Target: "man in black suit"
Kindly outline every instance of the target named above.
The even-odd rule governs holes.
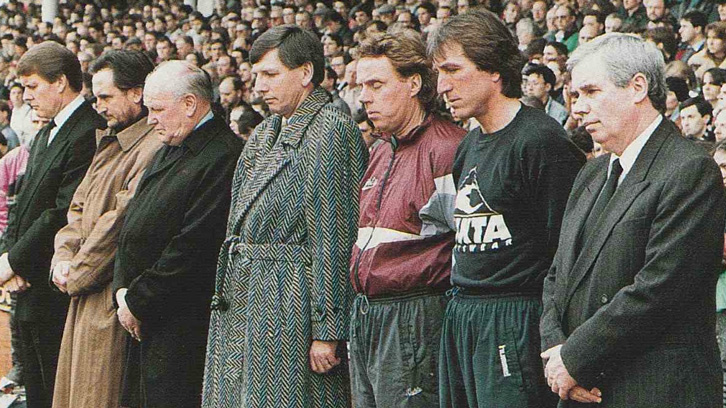
[[[53,41],[33,46],[18,62],[18,75],[25,89],[23,98],[34,110],[38,116],[52,119],[49,125],[42,129],[36,137],[31,150],[23,186],[18,194],[12,220],[6,232],[4,253],[0,257],[0,283],[4,283],[9,290],[19,292],[16,308],[20,341],[22,345],[25,382],[29,407],[50,407],[52,398],[58,354],[69,298],[51,290],[48,282],[56,232],[68,223],[66,216],[71,198],[86,172],[95,151],[95,130],[104,126],[104,121],[80,95],[82,80],[80,63],[73,53]]]
[[[543,358],[548,360],[545,371],[550,387],[563,399],[562,406],[575,407],[584,402],[598,402],[607,407],[714,407],[720,405],[721,374],[715,337],[715,285],[720,269],[726,202],[718,167],[700,147],[681,137],[675,126],[660,114],[665,109],[666,90],[663,59],[656,47],[634,36],[611,33],[579,47],[567,63],[572,75],[572,88],[579,96],[572,113],[582,116],[587,132],[610,153],[588,163],[579,174],[567,204],[558,251],[544,284],[544,310],[541,326]]]
[[[121,406],[191,408],[201,406],[201,393],[209,318],[218,252],[224,239],[231,194],[232,176],[244,143],[234,135],[221,116],[216,115],[211,111],[212,86],[207,73],[183,61],[168,61],[160,65],[147,78],[144,90],[144,103],[149,110],[148,121],[164,145],[157,153],[138,185],[134,199],[129,205],[120,234],[115,263],[113,285],[119,321],[132,337],[127,347]]]

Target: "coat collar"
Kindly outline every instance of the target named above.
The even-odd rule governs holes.
[[[427,113],[422,123],[410,130],[407,134],[403,135],[397,135],[382,133],[378,136],[381,139],[390,143],[395,139],[397,143],[395,144],[402,144],[414,141],[429,128],[433,121],[436,115],[435,114]]]
[[[590,271],[602,248],[609,238],[613,229],[638,196],[648,187],[649,183],[647,176],[657,156],[665,141],[677,131],[670,121],[663,121],[657,128],[643,148],[630,171],[616,191],[594,228],[597,233],[593,234],[587,242],[581,243],[581,250],[578,256],[574,253],[572,268],[566,267],[571,273],[567,280],[568,284],[566,299],[564,310],[583,279]],[[577,214],[580,218],[579,228],[575,232],[574,238],[578,239],[584,225],[584,221],[599,193],[598,186],[602,186],[608,166],[608,160],[601,160],[598,167],[597,173],[592,182],[587,186],[586,191],[581,199],[580,210]],[[574,245],[570,245],[568,250],[572,251],[576,250]]]
[[[146,118],[148,117],[144,116],[117,134],[113,129],[109,128],[97,131],[96,138],[97,146],[99,146],[103,138],[108,137],[116,137],[123,152],[127,152],[149,133],[153,130],[153,125],[147,124]]]
[[[213,130],[220,126],[224,126],[225,124],[222,119],[215,115],[212,119],[206,121],[200,126],[192,131],[184,140],[181,145],[190,151],[195,156],[200,153],[211,139],[211,137],[217,133]]]
[[[279,115],[274,115],[265,123],[262,135],[261,146],[257,149],[246,149],[244,154],[256,156],[254,168],[249,169],[249,180],[241,194],[233,213],[234,218],[231,222],[232,230],[236,234],[239,225],[246,215],[252,204],[271,182],[301,151],[298,147],[307,128],[315,118],[320,110],[331,100],[329,94],[321,88],[317,87],[304,101],[288,121],[287,126],[280,131],[282,119]],[[282,133],[277,137],[278,131]]]
[[[292,147],[297,147],[299,144],[305,129],[310,123],[323,106],[331,102],[331,97],[325,90],[320,87],[316,87],[304,100],[287,122],[287,126],[282,129],[279,137],[282,144]],[[279,126],[279,124],[275,120],[275,124]],[[279,123],[281,123],[281,118],[279,118]]]

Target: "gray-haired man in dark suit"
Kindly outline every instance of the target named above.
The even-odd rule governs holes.
[[[666,90],[663,59],[656,47],[634,36],[611,33],[579,47],[567,63],[572,76],[572,89],[579,96],[572,113],[581,116],[587,130],[610,154],[591,161],[580,171],[567,205],[557,254],[544,286],[544,312],[541,326],[543,357],[548,361],[545,370],[549,385],[564,400],[562,406],[575,407],[584,402],[598,402],[607,407],[714,407],[720,405],[721,374],[715,335],[715,285],[720,269],[726,201],[718,167],[702,149],[681,137],[676,127],[661,115],[665,107]]]

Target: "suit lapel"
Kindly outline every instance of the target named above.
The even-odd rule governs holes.
[[[81,119],[85,118],[87,109],[90,109],[88,102],[84,102],[68,119],[59,130],[50,144],[46,148],[41,151],[36,151],[37,158],[35,161],[36,166],[32,170],[32,176],[30,180],[26,180],[26,184],[22,190],[28,189],[24,194],[24,201],[29,199],[34,196],[37,189],[54,163],[59,154],[63,152],[70,136]],[[20,219],[28,208],[28,205],[23,205],[19,215]],[[32,149],[36,150],[42,146],[37,146]]]
[[[646,178],[653,162],[671,130],[668,121],[664,120],[658,127],[643,148],[630,171],[618,188],[595,226],[595,231],[587,242],[583,243],[582,249],[573,266],[571,275],[567,278],[568,286],[565,307],[561,310],[565,310],[573,295],[584,278],[591,270],[594,263],[610,236],[612,231],[635,200],[648,187],[649,182]],[[583,212],[582,219],[586,218],[588,212]],[[589,203],[588,211],[593,204]]]
[[[573,272],[573,266],[577,260],[583,246],[580,240],[587,217],[597,198],[605,182],[607,165],[608,161],[603,159],[592,172],[593,174],[589,181],[584,181],[584,186],[577,200],[580,205],[576,206],[563,222],[561,231],[566,232],[566,236],[561,245],[559,246],[558,251],[566,251],[561,260],[562,264],[560,269],[561,273],[568,275],[557,278],[570,283],[568,276]]]
[[[238,225],[247,213],[254,202],[270,183],[300,152],[299,146],[304,133],[323,106],[329,102],[329,96],[326,91],[316,88],[303,102],[290,119],[287,126],[280,131],[282,121],[279,116],[275,117],[265,131],[263,146],[253,169],[249,172],[250,180],[245,186],[245,190],[241,192],[240,199],[235,210],[235,218],[234,225]]]

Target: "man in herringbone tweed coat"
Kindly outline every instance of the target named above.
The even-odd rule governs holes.
[[[255,129],[240,158],[233,183],[232,198],[226,241],[220,253],[208,344],[203,400],[204,407],[315,408],[349,406],[350,397],[345,348],[352,291],[347,279],[347,270],[358,217],[358,184],[366,167],[367,153],[359,131],[351,119],[329,104],[331,98],[319,85],[323,77],[322,45],[313,34],[294,26],[281,26],[269,30],[256,41],[250,54],[257,75],[256,88],[263,96],[274,114]]]

